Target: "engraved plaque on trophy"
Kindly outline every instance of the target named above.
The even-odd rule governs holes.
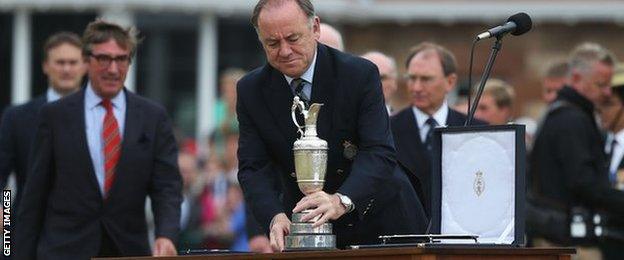
[[[306,110],[304,103],[300,100],[298,96],[295,96],[291,110],[292,119],[299,130],[300,138],[294,142],[293,146],[296,176],[299,189],[306,195],[322,190],[324,184],[327,165],[327,157],[328,145],[326,141],[317,137],[316,124],[318,114],[322,104],[314,103]],[[292,223],[290,227],[290,234],[285,237],[285,246],[287,250],[322,250],[335,249],[336,241],[335,235],[332,234],[332,223],[325,223],[318,227],[313,227],[313,222],[319,219],[318,217],[302,223],[301,218],[312,210],[308,209],[298,213],[293,213],[292,218]],[[300,126],[297,122],[296,118],[297,108],[303,115],[305,123],[305,127]]]

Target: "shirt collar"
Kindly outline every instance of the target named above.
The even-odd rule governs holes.
[[[62,95],[56,91],[52,86],[48,87],[46,95],[47,101],[48,102],[53,102],[58,100],[64,96]]]
[[[100,105],[102,98],[95,93],[90,82],[88,82],[87,85],[85,93],[85,104],[88,109],[92,109]],[[116,96],[111,99],[111,104],[112,102],[113,107],[118,108],[123,108],[123,107],[125,103],[125,93],[123,89],[116,95]]]
[[[447,100],[445,99],[443,103],[440,107],[432,116],[436,121],[439,127],[440,126],[446,126],[446,123],[448,115],[448,109]],[[430,116],[419,109],[413,106],[412,105],[412,109],[414,114],[416,118],[419,129],[420,129],[425,125],[426,121]]]
[[[624,145],[624,129],[621,130],[616,133],[615,133],[614,137],[618,144],[620,145]]]
[[[308,68],[299,78],[300,78],[312,84],[313,80],[314,72],[317,56],[318,51],[315,50],[315,52],[312,62]],[[292,80],[294,80],[295,79],[284,74],[284,76],[288,83],[288,85],[291,85]]]

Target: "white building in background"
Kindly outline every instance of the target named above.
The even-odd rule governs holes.
[[[60,13],[65,14],[91,12],[106,19],[128,25],[145,25],[154,32],[146,41],[154,43],[139,55],[146,55],[145,62],[150,64],[134,64],[126,83],[128,89],[137,90],[137,81],[143,81],[142,85],[147,85],[143,91],[153,97],[166,99],[171,97],[172,92],[178,91],[177,86],[166,85],[173,80],[162,70],[175,71],[180,64],[188,64],[183,62],[177,63],[174,58],[162,54],[171,49],[180,50],[171,44],[167,35],[159,32],[161,27],[175,34],[178,26],[192,28],[195,50],[194,77],[194,91],[191,95],[194,111],[190,114],[194,121],[194,134],[202,141],[214,127],[212,105],[215,101],[219,70],[232,65],[244,66],[244,64],[219,64],[225,54],[220,52],[219,42],[235,43],[239,33],[246,33],[249,39],[249,32],[219,31],[219,22],[236,20],[241,24],[246,24],[256,1],[252,0],[112,0],[108,1],[94,0],[0,0],[0,15],[12,16],[12,33],[10,39],[4,38],[0,41],[11,41],[11,62],[10,103],[15,104],[29,100],[32,96],[33,75],[40,73],[34,65],[33,49],[40,48],[32,43],[34,27],[31,18],[42,13]],[[560,0],[548,1],[529,0],[525,1],[487,1],[483,0],[469,1],[452,0],[446,1],[418,0],[312,0],[323,20],[345,24],[361,24],[385,22],[403,24],[426,21],[447,24],[468,21],[488,22],[499,21],[518,11],[523,11],[532,15],[534,22],[553,21],[573,24],[582,21],[604,21],[624,23],[624,2],[611,0],[589,1]],[[250,54],[237,60],[249,59],[248,64],[262,64],[262,53],[257,50],[255,55]],[[257,42],[246,41],[242,46],[252,46],[258,50]],[[145,79],[141,78],[140,70],[145,70]],[[9,57],[0,57],[6,63]]]

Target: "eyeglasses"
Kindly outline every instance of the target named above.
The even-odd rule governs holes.
[[[427,84],[432,82],[438,78],[435,76],[421,76],[410,74],[406,74],[405,76],[404,74],[404,79],[410,84],[420,80],[422,84]]]
[[[129,66],[131,59],[132,58],[128,55],[112,56],[104,54],[90,54],[90,56],[94,58],[97,62],[99,66],[106,67],[110,66],[113,61],[115,61],[116,62],[118,66],[125,67]]]

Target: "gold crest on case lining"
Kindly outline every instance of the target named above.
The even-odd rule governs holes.
[[[483,173],[481,171],[477,171],[475,174],[475,179],[473,184],[473,188],[477,197],[480,197],[483,193],[485,189],[485,181],[483,177]]]

